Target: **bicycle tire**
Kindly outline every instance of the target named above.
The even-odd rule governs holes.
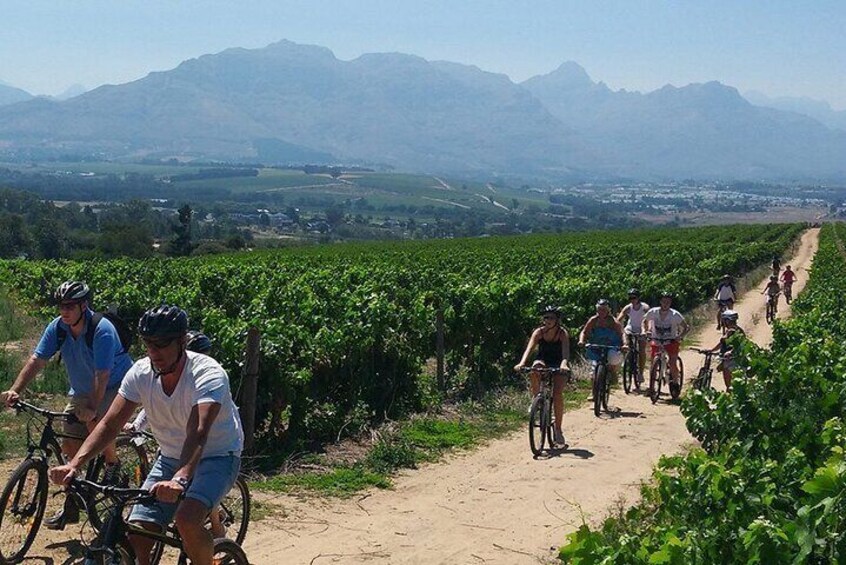
[[[0,561],[3,565],[17,563],[22,561],[35,539],[40,528],[47,503],[48,486],[47,475],[47,462],[41,459],[27,458],[21,462],[13,472],[0,495]],[[30,492],[24,493],[29,473],[34,473],[34,489]],[[22,532],[16,532],[16,526],[23,526]],[[23,539],[16,542],[22,535]],[[6,546],[8,540],[11,546]]]
[[[669,374],[668,385],[672,400],[678,400],[683,389],[684,379],[684,367],[683,362],[680,356],[676,356],[679,379],[677,384],[674,384],[672,380],[672,373]]]
[[[594,368],[593,385],[593,393],[594,413],[596,417],[600,417],[601,413],[602,402],[605,394],[605,371],[600,371],[601,364],[596,364]]]
[[[250,565],[247,557],[243,549],[233,540],[226,538],[219,538],[214,540],[214,557],[213,562],[217,565]]]
[[[554,446],[552,434],[553,418],[552,402],[550,398],[544,398],[541,414],[541,423],[545,441],[545,443],[551,450]]]
[[[529,436],[530,448],[534,456],[540,455],[543,450],[546,432],[542,427],[543,398],[540,393],[533,398],[529,414]]]
[[[662,363],[660,356],[653,361],[653,363],[650,372],[650,399],[653,404],[657,403],[660,396]]]
[[[149,464],[146,450],[132,442],[130,437],[119,437],[116,443],[116,447],[121,465],[117,486],[141,488],[149,471]],[[89,521],[94,530],[99,532],[108,519],[111,509],[107,499],[93,499],[87,502],[87,506],[90,510],[89,514]],[[104,483],[105,459],[101,454],[91,462],[92,467],[89,471],[89,480],[98,483]]]
[[[625,358],[622,372],[623,378],[623,386],[625,394],[629,394],[635,379],[635,372],[637,369],[637,361],[634,357],[633,352],[631,348]],[[634,371],[631,370],[634,366]]]
[[[224,498],[219,504],[220,520],[225,528],[228,535],[235,534],[232,538],[238,545],[242,544],[246,536],[249,523],[251,508],[251,498],[246,479],[243,475],[239,474],[233,486]],[[206,523],[210,528],[210,519]]]
[[[696,378],[693,380],[692,385],[694,389],[702,391],[706,388],[707,375],[708,371],[703,366],[698,373]]]
[[[116,545],[116,553],[113,555],[107,555],[102,552],[95,553],[94,555],[85,559],[84,565],[137,565],[138,561],[135,553],[128,539],[119,539]]]

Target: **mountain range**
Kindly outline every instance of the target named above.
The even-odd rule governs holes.
[[[752,103],[758,106],[763,106],[796,113],[811,117],[833,129],[838,129],[846,131],[846,110],[834,110],[828,102],[807,97],[770,97],[763,93],[756,91],[746,91],[743,96]]]
[[[6,155],[96,153],[115,158],[186,156],[271,163],[332,162],[385,165],[412,171],[525,175],[546,178],[660,178],[845,179],[846,173],[846,132],[830,129],[814,119],[796,113],[752,105],[733,88],[716,82],[664,88],[648,93],[615,91],[594,80],[576,63],[566,62],[553,72],[516,84],[504,75],[486,72],[476,67],[394,53],[367,54],[351,61],[339,60],[326,48],[283,41],[261,49],[232,49],[186,61],[170,71],[156,72],[128,84],[103,86],[64,101],[38,98],[0,107],[0,146]]]

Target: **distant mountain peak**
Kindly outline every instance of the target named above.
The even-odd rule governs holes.
[[[550,73],[531,78],[526,83],[540,79],[558,89],[575,89],[590,88],[596,85],[584,68],[574,61],[565,61]]]

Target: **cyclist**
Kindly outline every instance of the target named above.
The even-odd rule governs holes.
[[[772,261],[771,265],[773,274],[774,276],[778,277],[780,270],[780,260],[778,256],[774,255]]]
[[[616,378],[618,368],[623,364],[623,355],[620,350],[624,347],[623,330],[621,325],[611,314],[610,302],[606,299],[600,299],[596,304],[596,314],[587,321],[579,336],[579,344],[582,348],[588,343],[615,347],[608,351],[607,361],[612,380]],[[585,354],[588,359],[594,362],[600,358],[601,353],[594,350],[588,349]]]
[[[721,329],[721,313],[727,309],[732,309],[737,295],[737,289],[730,274],[724,274],[718,284],[714,297],[714,299],[718,301],[719,307],[717,314],[717,325],[716,329]]]
[[[732,310],[726,310],[722,315],[722,321],[725,329],[725,333],[720,339],[717,345],[710,350],[721,354],[722,360],[716,369],[722,370],[726,390],[731,390],[732,371],[735,367],[735,361],[734,357],[739,349],[739,345],[738,340],[740,336],[746,336],[745,332],[737,325],[738,313]]]
[[[778,281],[778,277],[775,275],[770,275],[768,282],[761,294],[766,294],[768,301],[772,300],[774,305],[774,314],[777,314],[778,310],[778,296],[781,292],[781,288]]]
[[[664,344],[664,348],[669,357],[669,365],[671,376],[671,386],[679,386],[678,358],[680,343],[691,328],[680,312],[672,308],[673,294],[666,291],[661,294],[660,301],[660,306],[651,308],[645,315],[642,326],[642,331],[652,336],[653,340],[651,344],[651,358],[653,362],[660,351],[659,343],[655,339],[668,339],[673,341]]]
[[[781,280],[783,284],[783,288],[785,295],[790,294],[792,290],[792,286],[796,279],[796,275],[792,270],[791,265],[787,265],[784,271],[781,276]]]
[[[62,450],[67,460],[72,458],[89,432],[106,413],[133,361],[124,349],[115,326],[105,317],[101,318],[93,332],[93,341],[88,342],[89,330],[94,313],[89,307],[91,292],[87,284],[79,281],[66,281],[59,286],[54,294],[60,314],[47,325],[34,352],[20,372],[11,388],[0,395],[7,406],[12,406],[36,375],[44,369],[52,356],[59,352],[64,362],[69,383],[68,402],[64,411],[75,414],[77,422],[64,422],[64,433],[74,437],[62,439]],[[62,510],[44,520],[45,527],[52,529],[63,529],[66,524],[78,522],[79,512],[72,497],[67,497]],[[114,443],[110,442],[105,448],[104,456],[107,464],[104,478],[108,483],[117,479],[120,467]]]
[[[542,309],[542,325],[533,331],[520,361],[515,367],[515,371],[519,371],[522,367],[527,366],[528,360],[533,350],[537,349],[537,355],[532,365],[534,367],[558,367],[564,371],[569,371],[569,335],[566,329],[561,326],[561,313],[558,307],[549,305]],[[553,406],[555,421],[553,441],[557,444],[564,445],[565,441],[562,428],[564,405],[563,397],[564,377],[562,373],[554,374],[553,389]],[[531,384],[531,393],[533,397],[537,394],[540,388],[540,375],[533,370],[530,374]]]
[[[637,387],[639,388],[643,380],[643,372],[645,364],[646,354],[646,337],[642,332],[642,321],[645,314],[651,307],[640,300],[640,291],[636,288],[632,288],[628,290],[629,303],[621,311],[617,317],[617,322],[622,323],[627,317],[627,322],[624,328],[624,331],[629,341],[637,340],[639,348]]]
[[[232,488],[239,472],[243,435],[239,416],[230,393],[228,375],[213,358],[185,350],[188,319],[184,311],[175,306],[163,305],[146,311],[139,321],[138,331],[146,347],[148,356],[136,362],[127,374],[111,407],[72,460],[66,465],[51,469],[50,476],[55,483],[68,484],[73,476],[110,441],[114,439],[139,405],[145,408],[156,440],[162,449],[144,484],[159,499],[155,504],[135,504],[129,519],[147,529],[163,529],[173,518],[190,561],[198,565],[212,565],[213,540],[204,523],[209,513]],[[152,540],[131,535],[130,540],[141,565],[148,565]]]

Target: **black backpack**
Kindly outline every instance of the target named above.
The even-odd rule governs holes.
[[[85,339],[87,345],[93,352],[93,346],[94,338],[97,327],[102,320],[104,318],[110,321],[117,331],[122,348],[121,353],[128,353],[134,341],[134,335],[128,323],[116,314],[110,312],[102,313],[94,312],[91,321],[87,327]],[[67,337],[67,331],[62,327],[57,325],[58,350],[60,350]]]

